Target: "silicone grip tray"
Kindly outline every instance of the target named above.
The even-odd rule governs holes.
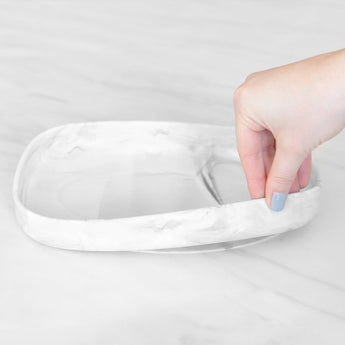
[[[244,240],[277,234],[301,227],[312,219],[317,210],[320,192],[319,181],[314,167],[310,185],[300,192],[289,195],[285,208],[282,212],[272,212],[267,206],[264,199],[250,200],[236,148],[235,132],[233,127],[185,123],[161,122],[96,122],[70,124],[48,130],[37,137],[28,145],[19,162],[15,176],[13,193],[17,218],[24,231],[32,238],[47,245],[66,249],[100,251],[144,251],[171,248],[189,247]]]

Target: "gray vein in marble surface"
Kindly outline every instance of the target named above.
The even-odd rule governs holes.
[[[317,277],[311,275],[305,272],[301,272],[282,263],[277,261],[261,255],[249,250],[243,249],[239,249],[241,250],[234,251],[233,254],[241,256],[250,257],[254,259],[258,259],[279,267],[282,269],[287,270],[291,273],[295,274],[306,279],[308,279],[320,284],[324,285],[332,289],[334,289],[342,293],[345,293],[345,288],[336,284],[329,282],[328,282]]]
[[[30,92],[29,95],[30,96],[39,98],[54,101],[60,103],[69,103],[69,101],[67,99],[54,96],[55,95],[46,94],[39,92]]]
[[[234,272],[231,268],[229,268],[229,272],[234,276],[241,280],[246,282],[254,287],[258,288],[259,289],[266,290],[274,294],[291,302],[292,303],[300,305],[306,308],[320,313],[326,315],[333,317],[343,322],[345,322],[345,312],[344,315],[333,312],[326,309],[324,309],[301,300],[298,298],[291,296],[291,295],[275,289],[269,288],[267,286],[254,281],[239,274]]]

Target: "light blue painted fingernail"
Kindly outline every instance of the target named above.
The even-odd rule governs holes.
[[[284,193],[273,193],[271,203],[271,207],[272,211],[278,212],[282,210],[284,207],[286,200],[287,195]]]

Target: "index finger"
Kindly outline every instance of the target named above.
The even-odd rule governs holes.
[[[265,184],[266,178],[262,145],[262,132],[252,130],[240,121],[237,121],[236,126],[236,133],[238,150],[243,168],[246,176],[248,188],[251,196],[254,199],[259,198],[263,198],[265,194]]]

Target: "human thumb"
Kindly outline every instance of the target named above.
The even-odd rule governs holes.
[[[272,210],[277,212],[283,209],[289,192],[298,172],[299,168],[304,160],[304,156],[296,150],[282,146],[277,142],[276,151],[270,171],[266,181],[265,194],[266,201],[268,205]]]

